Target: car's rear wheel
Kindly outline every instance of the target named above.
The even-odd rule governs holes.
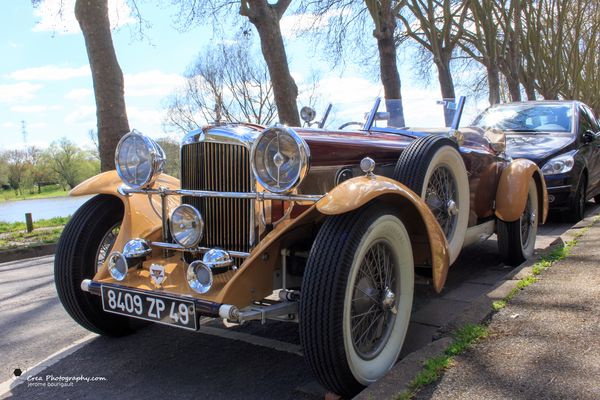
[[[66,310],[73,319],[86,329],[99,334],[113,336],[120,336],[130,333],[135,330],[135,323],[127,318],[105,313],[102,309],[100,297],[84,292],[80,287],[82,280],[93,278],[99,268],[110,253],[118,232],[124,213],[122,201],[111,195],[97,195],[82,205],[75,213],[64,229],[57,246],[54,269],[56,289],[60,300]]]
[[[512,266],[516,266],[532,256],[534,251],[537,232],[539,211],[538,208],[538,196],[537,187],[532,177],[528,185],[528,195],[524,211],[518,220],[510,222],[506,222],[498,219],[497,224],[498,248],[504,263]]]
[[[448,244],[450,263],[454,262],[460,253],[463,245],[469,217],[470,197],[469,185],[465,165],[455,142],[444,136],[427,135],[414,141],[403,151],[398,160],[394,173],[394,179],[402,183],[419,195],[427,204],[433,213],[445,234]]]
[[[587,192],[587,180],[584,174],[580,180],[576,192],[571,200],[569,209],[562,213],[562,218],[567,222],[576,223],[583,219],[585,215],[585,207]]]
[[[302,285],[299,315],[300,319],[300,336],[305,358],[313,373],[326,388],[345,397],[352,397],[366,386],[382,377],[395,363],[402,347],[410,319],[414,287],[414,266],[409,236],[402,222],[391,209],[372,207],[343,215],[328,217],[318,234],[310,253]]]

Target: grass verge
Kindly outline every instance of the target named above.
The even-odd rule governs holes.
[[[12,223],[0,222],[0,250],[7,250],[57,242],[65,225],[71,217],[58,217],[50,219],[38,220],[34,222],[34,231],[27,233],[25,223],[19,222]]]
[[[487,327],[479,324],[468,324],[453,333],[453,341],[445,350],[443,354],[425,361],[423,368],[408,385],[408,390],[396,397],[397,400],[407,400],[412,399],[421,388],[434,382],[438,379],[445,370],[451,366],[455,356],[465,351],[471,345],[483,337],[487,336]]]
[[[492,303],[492,308],[494,311],[498,311],[505,307],[514,296],[521,290],[529,286],[537,281],[537,276],[549,268],[555,263],[567,257],[570,253],[572,249],[577,243],[578,238],[585,234],[594,224],[600,220],[600,216],[596,216],[592,221],[590,226],[580,229],[573,238],[567,242],[556,247],[532,266],[532,273],[529,275],[519,280],[516,287],[511,290],[505,297]]]

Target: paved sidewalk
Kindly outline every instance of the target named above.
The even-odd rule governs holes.
[[[415,398],[422,399],[600,399],[600,227],[597,223],[583,236],[579,238],[569,257],[555,264],[547,271],[538,276],[538,281],[515,296],[508,306],[492,317],[488,337],[455,359],[454,365],[446,372],[438,383],[423,389]]]

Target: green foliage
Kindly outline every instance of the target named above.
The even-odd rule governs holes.
[[[488,327],[477,324],[467,324],[460,329],[456,330],[453,334],[453,342],[447,347],[442,355],[430,359],[424,362],[423,368],[408,385],[408,391],[405,391],[395,398],[399,400],[407,400],[412,399],[419,389],[436,381],[446,369],[453,365],[454,357],[460,354],[469,348],[474,343],[488,335]]]
[[[179,178],[180,172],[180,146],[178,142],[171,138],[167,137],[163,137],[156,140],[156,141],[161,147],[165,151],[166,159],[165,169],[165,173],[174,177]]]
[[[37,220],[33,222],[34,226],[34,229],[38,228],[57,227],[64,226],[68,221],[72,217],[69,216],[65,217],[56,217],[54,218]],[[0,233],[6,233],[10,232],[13,233],[26,230],[26,226],[25,222],[13,222],[11,223],[3,221],[0,221]]]

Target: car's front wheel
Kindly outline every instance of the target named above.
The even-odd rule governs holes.
[[[310,253],[302,286],[299,315],[300,319],[300,336],[305,358],[314,374],[325,387],[334,392],[347,397],[353,396],[366,386],[382,377],[396,362],[402,347],[410,319],[414,287],[414,267],[410,238],[402,222],[391,209],[373,207],[340,216],[329,217],[319,231]]]
[[[102,309],[100,297],[84,292],[80,287],[82,280],[93,278],[99,268],[110,253],[118,232],[123,216],[123,204],[118,198],[108,195],[97,195],[86,202],[76,211],[64,229],[57,246],[54,269],[56,289],[60,300],[66,310],[73,319],[86,329],[99,334],[113,336],[120,336],[130,333],[134,330],[134,322],[124,317],[105,313]]]
[[[562,216],[565,221],[569,222],[574,223],[578,222],[584,218],[585,214],[585,206],[587,194],[587,183],[585,175],[581,177],[581,178],[578,184],[576,192],[571,200],[569,209],[563,212]]]
[[[516,266],[532,256],[534,251],[537,232],[539,211],[538,208],[538,197],[537,186],[532,177],[528,185],[528,196],[526,202],[525,208],[519,219],[515,221],[509,222],[498,220],[497,225],[498,247],[504,263],[512,266]]]

